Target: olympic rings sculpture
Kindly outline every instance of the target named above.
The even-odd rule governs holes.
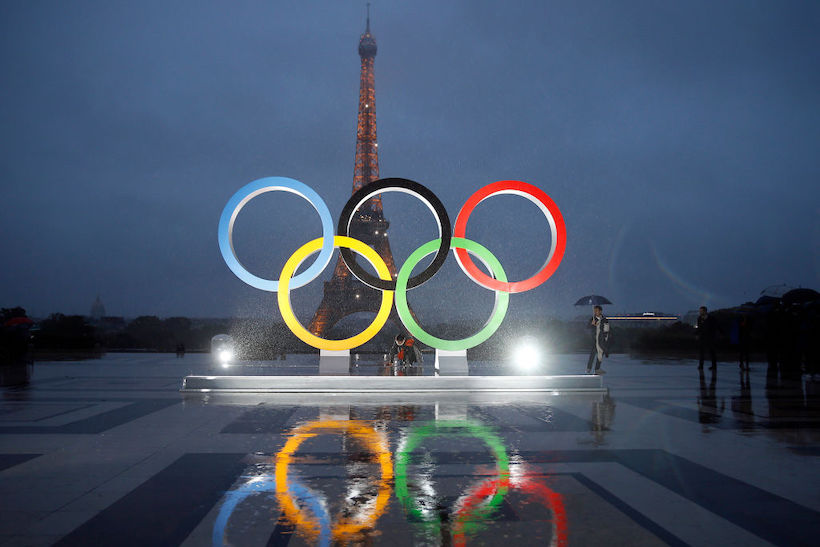
[[[296,336],[313,347],[325,350],[345,350],[360,346],[376,335],[388,319],[395,295],[396,308],[400,319],[410,334],[425,344],[436,349],[455,351],[469,349],[487,340],[500,326],[506,313],[510,294],[528,291],[545,282],[558,268],[566,249],[566,227],[559,208],[543,190],[526,182],[509,180],[492,183],[476,191],[461,207],[453,230],[446,210],[434,193],[419,183],[403,178],[380,179],[365,186],[353,194],[344,206],[335,235],[328,207],[315,191],[300,181],[284,177],[266,177],[252,182],[239,189],[227,203],[221,214],[218,231],[218,242],[224,260],[233,273],[247,284],[261,290],[278,293],[277,302],[284,321]],[[277,281],[253,275],[239,261],[233,245],[233,228],[239,212],[253,198],[264,192],[283,191],[293,193],[307,200],[319,215],[322,225],[322,237],[302,245],[287,261]],[[545,261],[536,274],[522,281],[508,281],[501,264],[490,251],[478,243],[466,238],[467,220],[480,202],[501,194],[520,195],[535,204],[548,220],[551,233],[551,245]],[[316,336],[303,327],[295,316],[290,303],[290,289],[304,286],[318,277],[329,263],[336,247],[340,248],[341,255],[348,269],[363,283],[383,292],[381,305],[374,321],[361,333],[343,340],[330,340]],[[444,263],[449,249],[454,251],[457,262],[465,275],[478,284],[496,293],[495,305],[490,318],[477,334],[458,340],[445,340],[430,335],[419,326],[409,311],[406,292],[421,285],[434,276]],[[432,211],[438,226],[439,238],[426,243],[412,253],[393,280],[387,267],[379,255],[363,242],[349,236],[353,215],[360,206],[375,195],[388,192],[403,192],[418,198]],[[430,265],[417,275],[411,277],[413,269],[422,259],[432,253],[436,253]],[[354,252],[364,257],[376,270],[378,278],[367,272],[357,262]],[[317,252],[318,256],[303,273],[293,275],[304,261]],[[477,267],[470,255],[483,262],[493,276],[489,276]]]

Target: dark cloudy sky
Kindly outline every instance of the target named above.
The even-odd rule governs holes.
[[[377,40],[376,85],[381,174],[418,180],[440,195],[453,220],[468,195],[497,179],[522,179],[543,188],[561,206],[568,228],[567,254],[557,273],[542,287],[511,299],[511,315],[573,315],[572,302],[588,293],[604,294],[617,304],[610,311],[687,311],[703,303],[720,308],[756,298],[762,288],[779,283],[820,288],[820,6],[817,2],[687,1],[548,2],[544,1],[373,1],[372,31]],[[337,217],[351,190],[359,77],[358,38],[364,27],[364,1],[28,1],[17,0],[0,3],[0,258],[0,306],[22,305],[34,314],[85,313],[99,293],[110,315],[278,316],[274,296],[243,285],[223,264],[215,238],[219,214],[230,196],[245,183],[270,174],[294,177],[315,188]],[[273,278],[296,247],[321,233],[317,215],[294,195],[268,194],[253,201],[239,217],[236,235],[240,256],[258,274]],[[530,276],[543,260],[547,225],[535,207],[522,198],[503,196],[482,204],[471,219],[467,235],[491,248],[513,279]],[[441,274],[409,296],[422,317],[487,316],[493,296],[463,277],[451,258]],[[397,261],[436,234],[431,214],[409,196],[390,194],[384,199]],[[321,298],[320,280],[291,295],[305,322]]]

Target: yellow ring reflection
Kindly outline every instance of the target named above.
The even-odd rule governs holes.
[[[290,303],[290,281],[294,273],[304,260],[314,253],[322,249],[323,238],[317,238],[305,244],[292,254],[286,263],[280,276],[277,296],[279,309],[283,319],[293,333],[304,342],[318,349],[335,351],[351,349],[362,345],[375,336],[386,322],[389,316],[393,301],[393,291],[383,291],[381,305],[374,321],[362,332],[350,338],[339,340],[329,340],[316,336],[303,327],[295,316]],[[349,248],[361,255],[374,267],[382,280],[393,280],[386,264],[379,254],[366,244],[359,240],[345,236],[334,236],[334,246]]]
[[[332,433],[348,433],[361,440],[369,451],[377,456],[381,471],[376,500],[369,514],[343,519],[334,525],[331,532],[335,541],[373,526],[385,510],[389,500],[391,491],[390,483],[393,478],[392,458],[387,443],[381,434],[365,421],[323,420],[309,423],[293,430],[290,437],[283,448],[276,454],[275,479],[277,498],[286,516],[302,529],[307,529],[310,534],[318,532],[317,524],[304,516],[298,505],[290,496],[288,490],[288,469],[292,457],[304,441],[321,434]]]

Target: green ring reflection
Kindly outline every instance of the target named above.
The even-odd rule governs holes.
[[[409,492],[407,477],[407,468],[412,454],[426,438],[450,436],[468,437],[480,439],[488,446],[495,457],[498,479],[504,481],[502,486],[497,489],[487,504],[483,506],[485,510],[489,510],[500,505],[508,490],[506,482],[509,478],[509,458],[503,442],[491,429],[482,424],[461,420],[443,420],[427,425],[413,427],[396,455],[394,476],[395,480],[395,492],[398,499],[407,512],[421,522],[434,523],[441,523],[439,513],[433,513],[433,518],[425,514],[420,507],[415,497]]]

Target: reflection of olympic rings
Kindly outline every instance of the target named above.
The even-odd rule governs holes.
[[[232,514],[241,501],[257,492],[275,492],[275,482],[272,476],[259,476],[253,478],[238,488],[226,493],[226,499],[222,505],[215,522],[212,534],[212,545],[216,547],[224,545],[224,536],[227,525]],[[314,492],[294,479],[290,478],[288,487],[295,497],[306,502],[320,524],[319,545],[326,546],[330,544],[330,517],[327,511],[326,504],[321,501]]]
[[[454,230],[454,237],[466,237],[466,225],[470,215],[480,202],[493,196],[503,194],[512,194],[524,197],[537,205],[549,222],[551,230],[551,249],[545,262],[539,272],[527,280],[509,283],[504,280],[495,280],[483,273],[471,260],[464,249],[455,249],[457,261],[466,274],[477,283],[489,289],[513,293],[524,292],[534,288],[546,281],[555,271],[560,263],[566,247],[566,230],[562,215],[554,201],[542,190],[535,186],[521,181],[499,181],[486,186],[474,193],[467,201],[458,214]]]
[[[292,522],[315,533],[316,527],[315,523],[304,516],[299,505],[294,502],[289,490],[288,468],[294,455],[303,441],[323,433],[342,432],[348,433],[360,440],[377,457],[381,472],[376,499],[368,515],[361,515],[356,518],[344,518],[332,527],[331,532],[333,539],[338,541],[342,538],[356,533],[368,527],[372,527],[385,510],[390,496],[390,482],[393,477],[392,458],[387,444],[382,436],[366,422],[326,420],[313,422],[295,429],[283,448],[276,454],[275,476],[277,497],[284,513]]]
[[[412,516],[423,522],[440,522],[440,516],[436,513],[430,514],[423,511],[419,504],[409,492],[407,477],[407,467],[410,462],[411,455],[424,439],[448,435],[453,435],[480,439],[489,447],[496,460],[496,476],[495,480],[499,487],[486,495],[491,499],[487,502],[487,507],[496,507],[502,502],[507,490],[506,484],[509,480],[509,459],[502,440],[486,426],[482,424],[461,420],[444,420],[428,425],[413,427],[396,456],[395,487],[396,495],[403,506]]]
[[[424,344],[441,349],[453,351],[461,350],[473,347],[485,341],[500,327],[507,310],[509,298],[509,294],[501,291],[495,291],[495,302],[493,312],[484,327],[477,333],[461,340],[445,340],[431,335],[422,329],[414,319],[407,304],[406,289],[407,280],[414,266],[422,259],[434,251],[441,240],[437,239],[424,244],[410,255],[400,270],[396,280],[396,308],[402,322],[411,334]],[[481,245],[471,240],[460,238],[452,238],[451,246],[455,249],[464,249],[479,256],[498,279],[506,282],[506,275],[500,263],[492,253]]]
[[[473,514],[480,505],[481,501],[492,493],[502,488],[511,488],[536,496],[539,501],[552,512],[552,530],[550,547],[565,547],[567,543],[567,518],[562,496],[545,485],[534,480],[530,477],[512,481],[508,477],[504,480],[493,479],[486,481],[470,491],[464,500],[461,508],[454,514],[453,544],[457,546],[464,546],[466,542],[466,535],[472,532],[470,524],[475,524],[475,518]],[[488,506],[483,506],[485,510]]]
[[[299,181],[282,177],[268,177],[253,182],[240,189],[229,201],[223,211],[219,225],[219,245],[227,265],[238,277],[250,285],[266,291],[279,292],[278,301],[283,318],[295,335],[313,347],[328,350],[346,350],[362,345],[376,335],[388,317],[395,288],[397,310],[404,325],[416,338],[436,349],[459,350],[468,349],[484,341],[497,330],[506,312],[509,294],[527,291],[543,283],[555,272],[563,257],[566,245],[566,230],[562,215],[554,201],[539,188],[521,181],[500,181],[483,187],[470,197],[460,211],[453,232],[446,211],[438,198],[427,188],[413,181],[394,178],[374,181],[355,192],[345,206],[338,224],[339,236],[334,237],[331,218],[326,205],[314,191]],[[321,216],[323,236],[299,248],[288,260],[278,282],[254,276],[238,261],[233,246],[233,226],[238,213],[250,199],[264,192],[280,190],[295,193],[308,200]],[[465,238],[467,220],[479,202],[499,194],[511,194],[523,196],[538,206],[549,222],[551,231],[551,247],[544,265],[535,275],[523,281],[509,282],[498,260],[484,247]],[[366,284],[383,291],[382,305],[373,323],[360,334],[344,340],[328,340],[311,334],[299,324],[290,307],[290,288],[298,288],[317,278],[329,262],[335,247],[340,247],[343,260],[353,274]],[[485,288],[496,291],[496,303],[490,319],[478,333],[465,339],[453,341],[440,339],[428,334],[416,323],[407,306],[406,291],[420,285],[432,277],[442,265],[450,248],[454,249],[459,266],[469,278]],[[399,191],[416,196],[430,208],[437,220],[440,237],[414,251],[399,271],[394,282],[382,259],[363,242],[348,237],[355,211],[376,193]],[[437,253],[431,264],[418,275],[411,277],[413,267],[423,258],[433,252]],[[369,274],[356,261],[352,251],[362,254],[376,270],[379,278]],[[300,274],[291,278],[301,263],[316,250],[320,254],[310,267]],[[481,271],[467,254],[475,255],[487,265],[494,278]]]
[[[368,529],[375,529],[375,524],[387,507],[393,474],[391,456],[387,440],[367,422],[350,420],[328,420],[311,422],[293,429],[290,437],[276,456],[274,476],[267,474],[251,478],[237,488],[226,493],[213,527],[212,540],[214,546],[222,545],[231,516],[242,501],[256,493],[275,492],[284,516],[296,527],[322,546],[358,540],[357,534]],[[424,523],[431,533],[437,525],[442,533],[452,534],[453,545],[464,546],[467,538],[482,530],[493,520],[501,504],[510,492],[520,492],[534,497],[551,512],[551,547],[567,547],[568,523],[562,496],[527,472],[511,474],[509,458],[502,439],[484,424],[463,420],[447,420],[413,427],[400,443],[396,455],[395,488],[397,497],[412,520]],[[368,488],[368,504],[363,504],[360,486],[350,497],[358,514],[350,516],[344,511],[334,527],[326,498],[298,481],[289,468],[291,461],[305,440],[327,433],[346,433],[357,439],[373,454],[381,469],[375,500]],[[427,504],[408,489],[407,470],[413,455],[426,439],[444,436],[476,438],[483,441],[493,454],[496,464],[495,476],[479,482],[464,493],[447,512],[447,523],[443,522],[434,491],[430,490],[435,506]],[[368,472],[357,472],[355,477],[367,481]]]
[[[300,181],[284,177],[266,177],[252,182],[244,186],[233,195],[224,208],[220,219],[218,231],[218,241],[223,258],[234,274],[247,284],[264,291],[275,292],[279,289],[279,282],[262,278],[250,273],[239,261],[233,247],[233,229],[236,218],[243,207],[252,199],[260,194],[271,191],[284,191],[294,193],[306,199],[320,215],[322,224],[323,242],[320,254],[311,266],[292,280],[293,289],[304,286],[320,275],[332,258],[333,248],[333,222],[327,205],[315,191]]]
[[[450,249],[451,228],[448,213],[436,195],[425,187],[418,183],[407,179],[397,178],[387,178],[375,181],[363,187],[353,194],[346,204],[341,214],[337,229],[339,235],[348,236],[353,215],[358,208],[368,199],[379,193],[396,191],[414,195],[424,202],[437,219],[439,233],[439,243],[436,255],[430,265],[419,274],[409,279],[407,283],[407,289],[415,288],[430,279],[443,265]],[[340,252],[348,268],[361,281],[371,287],[383,290],[396,290],[396,282],[391,279],[385,280],[374,277],[358,265],[354,256],[348,249],[342,248]]]
[[[361,345],[377,334],[389,317],[393,301],[393,291],[382,291],[382,303],[375,319],[364,331],[357,335],[344,340],[328,340],[316,336],[303,327],[293,313],[290,303],[290,294],[289,285],[291,276],[306,258],[322,247],[324,238],[318,238],[302,246],[290,257],[282,271],[280,278],[281,289],[277,295],[280,312],[284,320],[293,333],[303,341],[313,346],[328,350],[340,350],[347,349]],[[342,248],[350,248],[361,254],[371,263],[383,279],[390,279],[390,273],[385,263],[379,254],[360,240],[342,236],[335,236],[333,245]]]

